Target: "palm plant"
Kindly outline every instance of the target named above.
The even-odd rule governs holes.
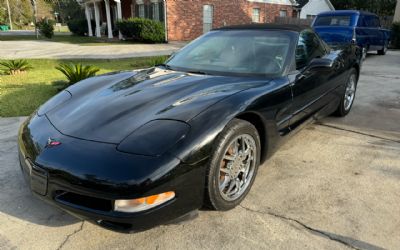
[[[79,63],[77,64],[60,64],[60,65],[56,67],[56,69],[62,72],[67,78],[69,82],[69,85],[71,85],[87,78],[95,76],[99,69],[93,66],[83,66],[83,65]]]
[[[160,57],[156,57],[151,60],[152,67],[153,66],[159,65],[164,63],[165,63],[165,62],[168,58],[168,56],[158,56]]]
[[[21,59],[19,60],[11,60],[0,62],[0,65],[4,67],[5,69],[4,71],[6,74],[15,75],[25,72],[33,68],[29,63],[27,60]]]

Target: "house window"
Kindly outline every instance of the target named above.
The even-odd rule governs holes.
[[[307,15],[307,19],[311,19],[311,20],[315,18],[317,16],[315,15]]]
[[[287,10],[280,10],[280,17],[286,17],[287,15]]]
[[[204,5],[203,8],[203,32],[205,33],[211,30],[213,25],[213,10],[214,10],[212,5]]]
[[[252,22],[255,23],[259,23],[260,21],[260,9],[258,8],[253,8],[252,15]]]
[[[160,21],[160,14],[159,3],[152,3],[152,11],[153,15],[151,16],[153,16],[153,20]]]
[[[130,5],[131,13],[131,17],[134,17],[135,12],[134,8],[134,4],[132,4]]]
[[[139,4],[138,7],[138,14],[140,18],[145,18],[145,5],[143,4]]]

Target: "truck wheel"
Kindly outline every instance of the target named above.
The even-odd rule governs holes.
[[[366,59],[368,51],[368,48],[367,47],[363,47],[362,50],[362,61],[364,61]]]
[[[387,49],[388,51],[388,46],[389,45],[385,44],[382,50],[378,50],[378,55],[386,55]]]

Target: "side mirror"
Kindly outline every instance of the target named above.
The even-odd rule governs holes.
[[[334,63],[334,61],[330,59],[326,58],[314,58],[309,64],[307,68],[307,70],[316,71],[314,70],[320,71],[329,70],[333,67]]]

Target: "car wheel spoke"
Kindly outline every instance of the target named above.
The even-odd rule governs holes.
[[[356,77],[355,75],[351,75],[347,84],[345,92],[344,101],[344,108],[345,110],[349,110],[354,100],[356,88]]]
[[[219,169],[220,170],[219,187],[221,196],[226,200],[231,201],[237,199],[244,193],[248,186],[254,173],[256,163],[254,160],[256,156],[256,144],[254,138],[247,134],[243,134],[235,138],[226,149],[222,162]]]
[[[233,193],[234,190],[235,192],[236,182],[235,180],[231,180],[230,184],[227,190],[227,195],[232,195]]]
[[[229,161],[234,161],[235,160],[235,156],[230,155],[226,155],[222,158]]]

